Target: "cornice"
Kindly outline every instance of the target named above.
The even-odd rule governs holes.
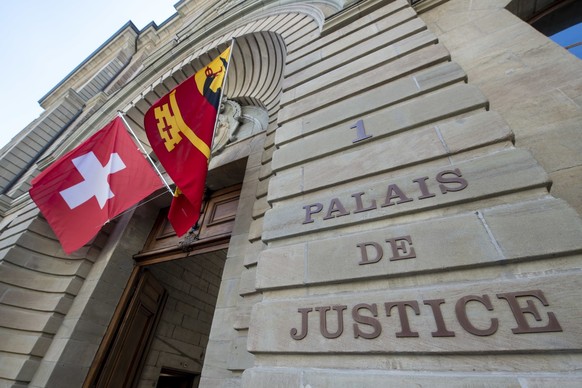
[[[105,42],[74,69],[61,81],[38,101],[41,106],[45,109],[49,109],[62,94],[62,90],[76,89],[80,85],[90,78],[90,73],[98,70],[103,67],[108,60],[122,50],[130,48],[135,52],[134,43],[138,36],[138,31],[134,24],[129,22]]]
[[[196,25],[189,34],[178,41],[171,40],[161,43],[157,51],[164,50],[158,57],[152,52],[154,59],[148,64],[144,64],[144,69],[137,75],[108,99],[105,104],[82,124],[74,130],[70,137],[56,147],[52,157],[57,158],[73,148],[81,141],[113,119],[119,110],[126,110],[133,106],[132,102],[140,100],[151,88],[153,84],[162,79],[165,74],[169,74],[190,56],[197,54],[201,55],[214,48],[230,40],[229,32],[260,18],[287,12],[301,12],[316,18],[322,24],[324,16],[312,3],[303,3],[299,4],[295,1],[264,1],[256,0],[242,3],[230,10],[224,12],[221,17],[206,25]],[[322,1],[328,5],[337,3],[334,1]]]

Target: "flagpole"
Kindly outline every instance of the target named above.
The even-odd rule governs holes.
[[[141,143],[140,139],[137,136],[125,119],[121,111],[118,111],[118,115],[121,119],[126,127],[126,128],[132,135],[136,140],[139,146],[155,170],[166,187],[171,195],[174,196],[174,193],[168,183],[164,178],[162,174]]]
[[[234,49],[235,43],[235,39],[233,36],[231,39],[231,44],[229,53],[229,57],[227,61],[227,66],[225,70],[225,74],[223,84],[221,88],[221,93],[219,99],[217,108],[217,112],[214,125],[213,132],[210,149],[210,154],[208,160],[209,164],[212,157],[212,151],[214,144],[216,129],[219,120],[220,110],[221,104],[225,89],[229,70]]]

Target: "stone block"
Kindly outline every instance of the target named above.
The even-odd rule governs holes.
[[[285,78],[283,87],[284,92],[281,98],[281,105],[285,106],[293,102],[317,92],[324,88],[333,86],[367,72],[382,74],[377,78],[384,82],[410,72],[412,57],[425,64],[430,62],[432,56],[436,59],[440,57],[448,58],[448,53],[441,45],[435,50],[436,37],[428,31],[422,31],[403,40],[351,61],[345,62],[345,58],[336,58],[342,65],[331,71],[323,65],[317,65],[309,67],[304,74],[298,74]],[[426,52],[426,54],[411,53],[414,49]],[[422,49],[426,46],[431,46],[428,51]],[[309,78],[310,82],[304,83],[304,78]],[[362,89],[362,87],[355,86],[355,90]]]
[[[41,385],[35,385],[37,374],[35,374],[34,378],[29,387],[45,386],[48,387],[82,386],[83,383],[89,371],[89,367],[84,367],[74,364],[55,364],[55,368],[52,371],[45,384]]]
[[[41,332],[49,334],[55,334],[59,327],[62,321],[62,315],[57,313],[49,312],[44,312],[24,309],[22,308],[3,305],[0,305],[0,327],[10,328],[19,330]]]
[[[238,331],[243,330],[248,330],[250,322],[250,311],[239,311],[237,314],[235,321],[233,325],[233,328]]]
[[[263,388],[286,387],[305,387],[302,383],[302,371],[298,369],[282,368],[270,368],[257,367],[246,369],[242,376],[242,387],[249,388]]]
[[[303,36],[307,33],[311,31],[317,30],[318,27],[314,21],[310,18],[300,14],[296,14],[293,19],[288,22],[288,29],[281,32],[281,34],[287,44],[291,43]]]
[[[263,298],[262,294],[256,293],[254,294],[245,295],[241,303],[237,307],[236,318],[234,323],[233,328],[238,331],[244,330],[248,330],[249,325],[250,321],[250,317],[252,306],[261,301]]]
[[[397,0],[391,2],[380,8],[366,15],[355,20],[348,26],[326,34],[320,37],[318,33],[315,35],[310,34],[306,36],[310,38],[302,47],[298,47],[303,42],[296,42],[288,47],[289,52],[286,59],[290,63],[295,61],[299,58],[304,56],[336,41],[342,38],[346,35],[366,27],[379,20],[397,12],[409,6],[405,0]]]
[[[202,376],[207,379],[216,379],[231,378],[233,377],[233,373],[227,369],[227,357],[224,356],[230,352],[231,340],[217,340],[212,339],[212,332],[211,334],[211,339],[208,344],[207,347],[204,360],[204,364],[202,372]]]
[[[280,171],[273,177],[268,198],[271,202],[298,194],[305,193],[355,179],[362,176],[362,170],[368,175],[373,175],[444,156],[450,152],[438,126],[436,127],[425,127],[395,135],[386,139],[372,139],[361,145],[355,145],[351,149],[309,162],[300,167]],[[468,137],[452,146],[464,145],[471,148],[479,144],[486,144],[503,141],[511,136],[504,128],[498,129],[493,129],[485,134],[478,132],[483,128],[478,126],[465,128],[457,126],[454,128],[446,127],[447,135],[456,135],[455,131],[465,133]],[[348,142],[341,138],[331,136],[328,147],[345,148]],[[300,152],[301,157],[312,158],[306,153]],[[289,152],[285,152],[284,156],[290,163]],[[372,132],[380,129],[372,127]],[[284,146],[280,151],[288,147]]]
[[[272,174],[272,172],[271,163],[268,163],[261,166],[259,174],[259,180],[264,180],[269,178]]]
[[[1,241],[9,237],[18,235],[28,230],[39,230],[41,235],[47,234],[51,237],[54,237],[54,233],[50,228],[45,220],[32,212],[26,212],[14,216],[16,217],[8,224],[3,231]]]
[[[289,104],[283,107],[279,113],[278,118],[280,125],[299,116],[304,116],[312,112],[358,93],[364,92],[384,84],[393,82],[415,71],[447,61],[449,55],[447,50],[440,45],[431,45],[387,63],[383,64],[375,64],[372,70],[366,73],[363,69],[356,72],[352,72],[344,77],[344,80],[332,78],[309,82],[311,89],[305,92],[299,87],[284,93],[283,97],[288,96],[292,99]],[[399,94],[406,96],[417,91],[418,83],[414,83],[411,91],[403,90]],[[387,93],[386,98],[387,102],[393,99],[398,101],[397,93]],[[393,85],[394,89],[400,86]],[[365,67],[361,63],[359,67]]]
[[[246,369],[251,368],[254,364],[254,356],[246,350],[247,336],[240,336],[232,341],[231,350],[228,355],[227,366],[229,370],[238,371],[242,371]]]
[[[263,143],[264,150],[267,150],[273,147],[274,145],[275,137],[275,133],[273,130],[273,132],[266,136],[264,144]],[[278,126],[277,127],[278,129]]]
[[[150,388],[155,387],[162,368],[155,366],[151,366],[146,363],[143,368],[141,374],[140,379],[135,388]]]
[[[499,142],[511,140],[513,135],[507,124],[500,115],[492,111],[481,111],[474,114],[436,124],[435,127],[439,133],[443,140],[449,153],[453,154]]]
[[[304,372],[303,384],[309,385],[313,387],[327,386],[331,384],[338,388],[349,388],[357,386],[389,386],[410,387],[465,388],[463,387],[485,388],[494,386],[512,388],[523,388],[523,381],[527,380],[528,375],[518,375],[483,373],[465,373],[461,374],[448,372],[440,372],[428,374],[409,372],[373,371],[349,370],[330,370],[318,371],[309,369]],[[546,380],[550,385],[555,384],[561,386],[562,382],[571,382],[575,379],[555,375]],[[528,380],[528,387],[532,387]]]
[[[285,69],[285,76],[288,77],[306,68],[315,64],[322,63],[327,59],[336,55],[340,55],[344,58],[354,58],[358,57],[399,40],[410,34],[426,29],[426,25],[420,19],[416,18],[414,11],[409,8],[402,8],[400,11],[379,20],[375,23],[348,34],[343,35],[341,38],[322,46],[317,50],[303,56],[294,61],[288,63]],[[366,40],[366,44],[362,43]]]
[[[239,291],[240,295],[244,295],[251,294],[256,292],[255,286],[256,278],[256,267],[251,267],[242,271],[241,276]]]
[[[57,362],[60,364],[73,365],[80,368],[82,367],[86,368],[90,367],[98,348],[99,344],[89,344],[84,341],[80,341],[69,339],[54,338],[51,344],[51,346],[44,359],[50,362]]]
[[[303,138],[284,144],[275,152],[272,164],[275,172],[304,162],[359,146],[354,141],[357,137],[355,120],[352,126],[344,124],[313,133]],[[439,134],[451,152],[458,152],[464,149],[468,149],[506,139],[511,137],[508,127],[499,116],[494,113],[486,112],[476,112],[475,114],[438,123]],[[414,105],[400,106],[396,109],[389,107],[361,117],[361,121],[367,135],[372,137],[361,143],[363,147],[383,137],[397,134],[405,130],[420,126],[418,122],[405,122],[403,127],[396,124],[394,116],[408,109],[415,109]],[[394,83],[396,93],[400,93],[408,88],[417,93],[417,88],[411,79],[405,78]],[[454,71],[459,69],[456,65],[448,64],[441,67],[449,69],[450,81],[464,73]],[[459,100],[456,107],[451,107],[453,111],[465,109],[467,103]],[[420,123],[432,120],[421,114],[418,118]],[[430,68],[427,72],[438,72],[440,68]],[[444,113],[435,111],[436,116]]]
[[[0,250],[17,244],[25,248],[35,251],[40,251],[46,253],[47,255],[59,257],[64,257],[65,255],[60,244],[56,239],[56,237],[49,237],[28,233],[23,233],[17,234],[0,240]]]
[[[554,89],[543,93],[537,93],[533,95],[516,102],[511,109],[504,111],[503,115],[515,132],[518,138],[526,138],[527,136],[542,135],[550,131],[554,131],[565,125],[569,127],[574,126],[576,122],[579,123],[582,113],[580,105],[576,103],[560,89]]]
[[[249,267],[254,265],[257,263],[260,252],[265,248],[265,244],[262,243],[262,241],[257,241],[253,243],[245,253],[243,264],[245,267]]]
[[[256,290],[281,287],[302,285],[305,281],[306,274],[307,244],[295,244],[280,248],[268,249],[261,252],[257,268],[256,279]],[[333,260],[333,254],[326,253],[324,256],[328,261]]]
[[[262,252],[257,270],[257,289],[260,290],[362,279],[383,278],[473,267],[500,262],[566,255],[582,250],[582,222],[575,211],[561,200],[548,198],[510,205],[505,205],[460,215],[347,234],[338,237],[334,237],[269,249]],[[524,230],[521,225],[529,225]]]
[[[211,328],[211,324],[200,320],[196,317],[184,316],[182,321],[182,325],[180,330],[178,324],[175,331],[179,329],[179,331],[185,330],[189,330],[191,332],[199,334],[201,339],[203,333],[207,333]]]
[[[0,284],[0,303],[8,305],[18,306],[34,310],[47,311],[55,311],[65,315],[72,303],[73,299],[72,297],[63,293],[51,293],[41,292],[23,288],[13,287],[4,284]]]
[[[388,132],[392,133],[442,120],[465,112],[482,108],[488,105],[484,95],[476,88],[462,83],[438,90],[437,92],[419,96],[392,106],[390,98],[386,104],[386,92],[401,93],[392,89],[392,85],[388,84],[338,102],[322,111],[307,115],[299,120],[289,121],[290,125],[286,124],[282,126],[282,130],[278,132],[276,141],[279,147],[292,140],[302,137],[309,141],[307,136],[319,131],[328,136],[327,129],[342,123],[344,130],[351,135],[348,145],[356,138],[354,129],[349,129],[354,126],[359,119],[363,119],[368,115],[372,116],[375,112],[387,107],[386,112],[382,113],[384,119],[381,126],[384,130],[380,133]],[[458,72],[450,72],[453,80],[463,74]],[[453,69],[460,69],[454,65],[441,65]],[[273,155],[273,164],[277,159],[278,150]],[[442,101],[448,101],[443,107]],[[370,126],[364,121],[366,128]],[[389,130],[393,128],[398,128],[398,130]]]
[[[10,353],[0,352],[0,358],[3,360],[0,364],[0,379],[7,380],[18,380],[27,382],[31,380],[39,364],[38,358],[32,356],[28,356]]]
[[[448,269],[492,263],[502,259],[477,216],[473,213],[373,230],[309,242],[306,247],[302,244],[266,250],[259,264],[257,274],[257,289],[265,288],[307,284],[330,283],[360,279],[383,278],[423,273],[431,273]],[[277,261],[270,258],[295,253],[296,261],[289,260],[289,264],[285,271],[279,269],[280,275],[275,277]],[[285,275],[291,270],[298,275],[290,277]],[[470,252],[479,252],[478,256]]]
[[[107,326],[109,323],[113,314],[114,309],[119,300],[113,303],[111,300],[106,300],[94,298],[83,298],[77,297],[67,315],[67,319],[77,319],[90,321],[96,324]]]
[[[22,388],[39,388],[47,386],[47,382],[56,366],[54,362],[43,361],[39,363],[38,367],[34,373],[33,379],[24,386],[23,384]],[[7,385],[6,388],[13,388],[20,387],[19,385]],[[6,386],[0,385],[3,388]]]
[[[436,372],[431,373],[402,371],[336,369],[290,368],[256,367],[246,371],[243,375],[243,387],[281,387],[288,386],[311,387],[331,387],[348,388],[359,386],[371,387],[380,386],[388,386],[409,387],[407,386],[453,388],[470,387],[483,387],[499,386],[519,388],[523,387],[523,382],[528,381],[528,387],[533,386],[537,387],[544,383],[551,385],[570,387],[576,380],[577,376],[566,376],[554,374],[539,374],[539,377],[526,374],[511,375],[473,372],[472,373]]]
[[[582,331],[577,318],[578,294],[572,291],[582,288],[582,280],[575,271],[563,275],[529,276],[477,282],[463,281],[452,283],[370,291],[359,290],[283,300],[263,301],[253,308],[248,337],[248,345],[251,352],[287,353],[361,353],[394,354],[403,353],[442,354],[462,353],[470,355],[486,352],[504,353],[550,351],[579,351],[582,346]]]
[[[269,123],[268,124],[265,134],[267,136],[272,136],[274,133],[279,127],[277,121],[271,118]],[[264,141],[263,145],[263,149],[266,148],[267,148]]]
[[[373,387],[378,386],[403,387],[414,386],[447,388],[476,387],[485,387],[497,386],[521,388],[527,381],[527,386],[539,388],[550,386],[576,387],[580,377],[575,373],[571,375],[538,372],[517,374],[472,372],[463,373],[449,372],[433,372],[397,371],[374,369],[357,369],[345,368],[341,369],[325,368],[315,368],[308,366],[302,368],[261,366],[249,369],[243,374],[243,387],[284,387],[288,386],[307,387],[340,387],[350,388],[360,386]]]
[[[199,360],[203,357],[204,348],[197,345],[200,341],[200,334],[185,330],[182,330],[178,327],[174,334],[177,338],[165,339],[166,344],[172,349],[171,354],[180,354],[194,360]],[[159,356],[163,357],[164,353]]]
[[[302,52],[306,49],[310,52],[317,49],[312,47],[313,42],[316,41],[320,34],[319,28],[316,30],[308,33],[291,43],[287,47],[287,55],[286,59],[289,63],[297,59],[296,53]]]
[[[262,154],[261,159],[261,164],[265,164],[270,162],[272,157],[272,152],[273,154],[274,147],[268,147],[270,148],[265,147],[265,149]]]
[[[239,256],[229,258],[225,263],[225,266],[222,277],[222,281],[237,279],[240,277],[240,272],[243,267],[243,258]]]
[[[233,279],[228,279],[222,281],[216,304],[216,308],[234,307],[238,304],[241,299],[239,292],[239,285],[240,281],[237,277]],[[241,270],[242,272],[242,265]]]
[[[82,266],[85,262],[84,260],[59,258],[46,255],[41,252],[36,252],[28,250],[18,246],[16,246],[6,252],[3,258],[5,261],[13,263],[20,266],[44,273],[56,275],[75,275],[81,272]],[[86,268],[83,272],[86,274]]]
[[[569,83],[560,87],[560,90],[567,96],[575,103],[582,108],[582,79],[574,82]]]
[[[316,193],[278,203],[265,215],[264,224],[263,241],[268,242],[273,240],[386,218],[404,214],[462,203],[507,193],[548,186],[548,176],[527,151],[511,149],[451,165],[429,168],[415,176],[396,177],[389,180],[369,179],[364,185],[336,191],[333,195],[323,198],[322,194]],[[461,175],[464,182],[455,184],[455,191],[448,191],[444,187],[430,182],[445,171],[456,171],[447,175]],[[393,203],[393,190],[398,187],[404,196],[397,195],[398,200]],[[426,183],[428,191],[423,194],[419,184],[421,181]],[[358,206],[358,197],[362,202]],[[432,197],[424,194],[435,194]]]
[[[240,234],[232,235],[229,244],[229,249],[227,255],[227,263],[224,264],[226,268],[229,259],[241,256],[241,252],[245,251],[252,245],[248,241],[248,232]],[[224,277],[224,273],[222,276]]]
[[[266,197],[261,197],[255,201],[253,205],[253,209],[252,218],[255,220],[263,216],[268,209],[270,209],[270,205],[268,204],[267,199]]]
[[[252,209],[255,199],[254,195],[248,195],[250,196],[241,197],[239,201],[236,215],[235,222],[232,232],[233,235],[237,235],[248,234],[250,226],[252,222]]]
[[[553,374],[549,376],[536,376],[538,375],[531,376],[527,376],[527,375],[520,379],[520,383],[525,382],[528,388],[540,388],[553,386],[557,387],[566,388],[577,388],[580,383],[581,376],[576,375],[566,376],[563,374]],[[523,387],[523,384],[519,385]]]
[[[263,232],[263,226],[264,218],[262,217],[252,221],[249,230],[248,238],[251,243],[255,242],[261,239],[261,236]]]
[[[369,142],[330,156],[309,162],[303,165],[302,181],[300,183],[300,190],[289,190],[288,195],[292,196],[297,194],[310,192],[352,181],[363,176],[371,176],[385,172],[395,170],[401,167],[417,164],[446,155],[446,150],[433,128],[422,128],[417,130],[408,131],[388,138]],[[279,181],[280,177],[284,177],[284,172],[273,178],[275,184]],[[274,198],[269,195],[269,199]]]
[[[566,84],[570,82],[573,75],[580,76],[579,63],[575,57],[570,56],[569,60],[559,61],[552,61],[534,69],[528,68],[523,72],[516,71],[508,76],[490,81],[483,82],[481,87],[484,93],[496,102],[494,106],[503,115],[512,108],[515,103],[529,98],[533,95],[537,95],[549,90],[553,89],[558,85]],[[546,56],[555,59],[560,55],[571,55],[563,51],[558,53],[554,52],[548,52]]]
[[[41,333],[25,332],[17,330],[0,327],[0,352],[4,352],[35,356],[39,357],[43,357],[51,342],[52,338]]]
[[[273,202],[282,199],[287,195],[286,193],[296,193],[302,191],[302,186],[304,171],[304,166],[298,166],[298,167],[279,172],[269,180],[269,187],[267,196],[267,200],[272,206]],[[265,214],[269,214],[270,209]]]
[[[555,196],[565,200],[577,210],[578,214],[582,215],[582,166],[579,166],[551,173],[550,176],[553,182],[551,193]]]
[[[282,127],[281,125],[281,129],[275,132],[275,146],[279,147],[283,144],[295,139],[303,136],[303,128],[305,120],[303,118],[299,118],[286,123]],[[275,157],[276,152],[273,156]]]
[[[490,230],[497,243],[507,258],[534,257],[548,257],[555,256],[557,252],[573,252],[581,250],[582,232],[582,221],[576,212],[563,201],[551,198],[532,201],[520,204],[510,205],[483,210],[484,221]]]
[[[268,187],[270,179],[271,178],[266,178],[268,179],[262,179],[264,180],[258,182],[256,190],[256,198],[260,198],[267,195],[268,191]]]
[[[535,157],[546,170],[550,174],[554,172],[582,165],[582,136],[579,135],[580,131],[580,120],[582,120],[582,109],[578,118],[557,121],[553,124],[542,128],[544,132],[533,134],[523,134],[517,139],[519,146],[531,150]]]

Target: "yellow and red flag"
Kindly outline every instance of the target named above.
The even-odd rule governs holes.
[[[169,211],[167,216],[178,236],[180,236],[187,232],[197,221],[201,212],[201,203],[194,205],[184,195],[178,187],[174,194]]]
[[[231,47],[229,47],[203,69],[179,85],[152,105],[144,116],[145,131],[154,152],[183,195],[174,197],[172,207],[168,217],[179,237],[187,232],[199,219],[212,143],[213,134],[228,63]]]

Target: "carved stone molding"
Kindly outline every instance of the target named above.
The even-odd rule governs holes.
[[[237,139],[237,134],[240,123],[241,111],[242,113],[241,107],[237,102],[223,98],[220,109],[217,126],[215,132],[214,140],[212,150],[213,154],[221,153],[227,145]]]

